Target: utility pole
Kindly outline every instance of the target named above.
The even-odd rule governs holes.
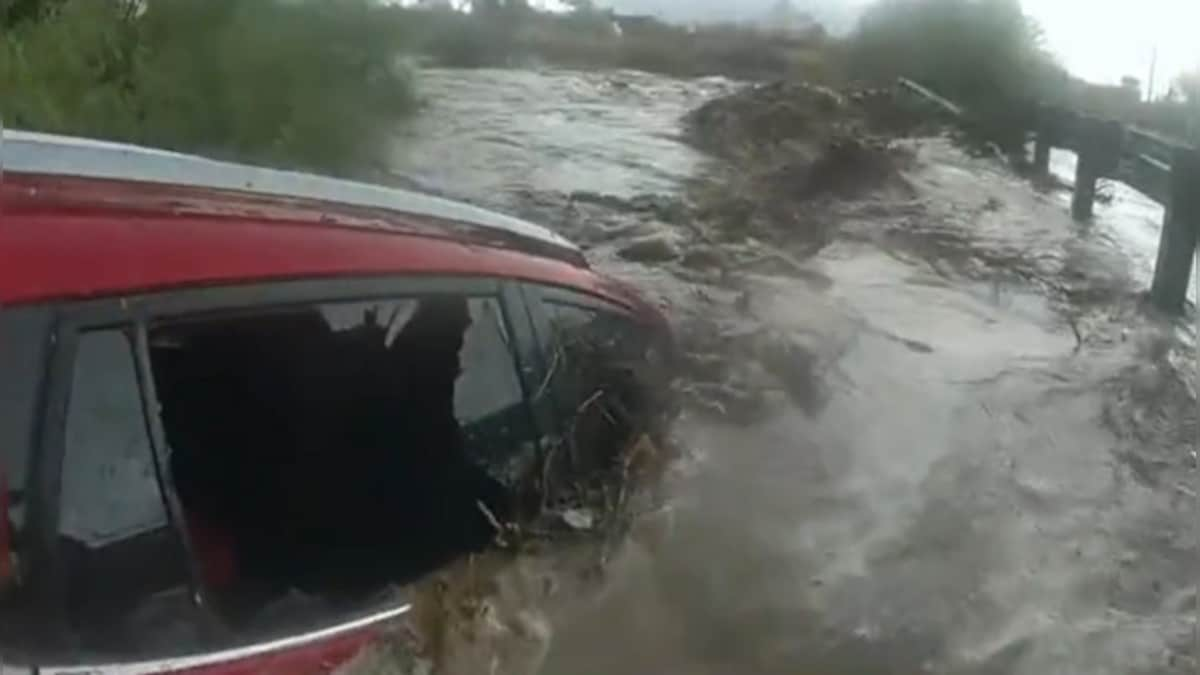
[[[1146,103],[1152,103],[1154,99],[1153,98],[1157,64],[1158,52],[1157,44],[1152,47],[1149,77],[1147,86]]]

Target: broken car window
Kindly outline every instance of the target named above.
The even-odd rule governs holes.
[[[150,331],[151,357],[174,478],[203,581],[228,622],[237,626],[261,626],[265,605],[293,593],[340,602],[370,596],[387,583],[405,583],[456,557],[489,545],[496,534],[481,505],[500,518],[508,511],[508,492],[494,469],[522,448],[531,427],[501,304],[494,298],[444,294],[271,309],[165,322]]]
[[[376,324],[384,328],[384,344],[390,347],[398,334],[413,315],[420,303],[416,298],[385,301],[354,303],[343,303],[329,304],[321,306],[321,314],[335,332],[352,330],[368,322]]]
[[[465,301],[469,320],[459,353],[460,372],[453,391],[453,412],[460,426],[471,459],[505,482],[512,482],[520,470],[512,465],[510,461],[527,454],[520,444],[532,434],[529,416],[523,405],[523,391],[513,364],[513,350],[499,301],[491,298],[469,298]],[[352,331],[370,324],[378,325],[389,349],[413,318],[421,302],[416,297],[375,302],[327,304],[321,307],[322,315],[334,331]]]
[[[460,355],[463,364],[454,400],[455,416],[463,426],[476,423],[491,415],[521,403],[522,393],[517,375],[511,366],[511,346],[499,304],[495,299],[471,298],[466,301],[470,322],[466,330]],[[329,304],[321,306],[321,313],[334,331],[351,331],[373,321],[384,330],[384,342],[389,348],[413,316],[419,304],[418,298],[374,302]]]
[[[512,366],[512,352],[508,335],[498,303],[493,300],[472,300],[469,306],[471,322],[466,334],[462,351],[463,370],[455,395],[455,412],[461,423],[468,425],[520,404],[523,397],[517,373]]]

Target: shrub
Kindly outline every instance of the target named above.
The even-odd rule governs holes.
[[[7,126],[112,138],[128,138],[136,133],[138,119],[131,80],[137,55],[131,27],[116,2],[74,2],[45,18],[29,18],[11,27],[0,36],[0,116]]]
[[[23,22],[6,33],[0,53],[0,112],[10,126],[126,141],[272,165],[290,165],[352,174],[381,159],[394,121],[417,108],[410,76],[396,61],[397,34],[385,11],[367,0],[291,0],[153,0],[141,11],[137,3],[67,0],[37,19]]]
[[[1018,0],[881,0],[867,11],[846,47],[850,76],[875,81],[890,81],[899,76],[909,77],[964,106],[969,112],[976,134],[997,141],[1002,147],[1013,148],[1023,146],[1023,130],[1031,124],[1035,101],[1044,98],[1061,78],[1061,71],[1042,48],[1040,30],[1021,10]]]
[[[899,76],[907,76],[969,107],[984,107],[990,104],[1037,96],[1042,81],[1052,67],[1052,62],[1041,46],[1040,30],[1022,13],[1018,0],[881,0],[866,12],[848,45],[848,63],[852,76],[874,80],[889,80]]]

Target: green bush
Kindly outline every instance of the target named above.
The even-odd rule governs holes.
[[[141,11],[136,3],[88,0],[66,0],[36,19],[14,25],[0,40],[0,112],[9,126],[126,141],[258,163],[306,167],[337,173],[354,173],[383,158],[388,134],[397,119],[416,110],[411,77],[397,62],[398,32],[386,11],[368,0],[291,0],[153,0]]]
[[[137,131],[138,117],[131,80],[137,55],[131,26],[116,2],[75,2],[41,20],[28,19],[13,26],[0,35],[0,115],[7,126],[112,138],[128,138]]]
[[[909,77],[969,107],[984,107],[996,103],[1037,96],[1043,79],[1054,67],[1042,46],[1040,32],[1035,24],[1023,14],[1017,0],[881,0],[866,12],[848,45],[850,75],[878,81],[891,80],[898,76]]]
[[[1040,29],[1023,13],[1017,0],[880,0],[866,12],[847,46],[848,73],[853,77],[887,83],[899,76],[911,78],[967,108],[976,135],[994,140],[1007,149],[1023,146],[1023,131],[1032,124],[1036,101],[1044,99],[1061,83],[1062,72],[1042,48]]]

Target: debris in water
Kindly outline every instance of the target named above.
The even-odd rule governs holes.
[[[479,510],[485,517],[493,528],[495,532],[495,544],[503,548],[508,546],[508,542],[505,538],[505,533],[513,529],[512,526],[506,526],[502,524],[488,507],[480,500],[476,500],[476,505]]]
[[[681,254],[680,248],[674,236],[667,232],[663,232],[637,238],[630,241],[618,250],[618,255],[627,260],[635,262],[665,262],[677,259]]]
[[[733,94],[706,103],[685,117],[691,141],[703,149],[723,154],[758,144],[774,145],[789,139],[809,139],[826,135],[834,125],[847,119],[845,99],[832,89],[800,82],[781,81],[746,88]]]
[[[593,528],[594,524],[594,515],[589,509],[568,509],[562,513],[562,518],[565,523],[572,528],[578,530],[589,530]]]
[[[777,83],[747,88],[701,106],[685,118],[688,140],[695,146],[724,158],[725,162],[712,164],[691,185],[690,193],[695,226],[729,242],[757,236],[805,256],[814,254],[833,240],[833,229],[841,220],[826,207],[883,190],[909,200],[914,190],[902,173],[912,164],[913,152],[895,140],[896,128],[877,123],[873,112],[886,96],[847,96],[822,87],[800,83]]]
[[[725,268],[728,264],[728,257],[719,248],[712,246],[697,246],[687,251],[679,262],[686,267],[695,269],[712,268]]]

